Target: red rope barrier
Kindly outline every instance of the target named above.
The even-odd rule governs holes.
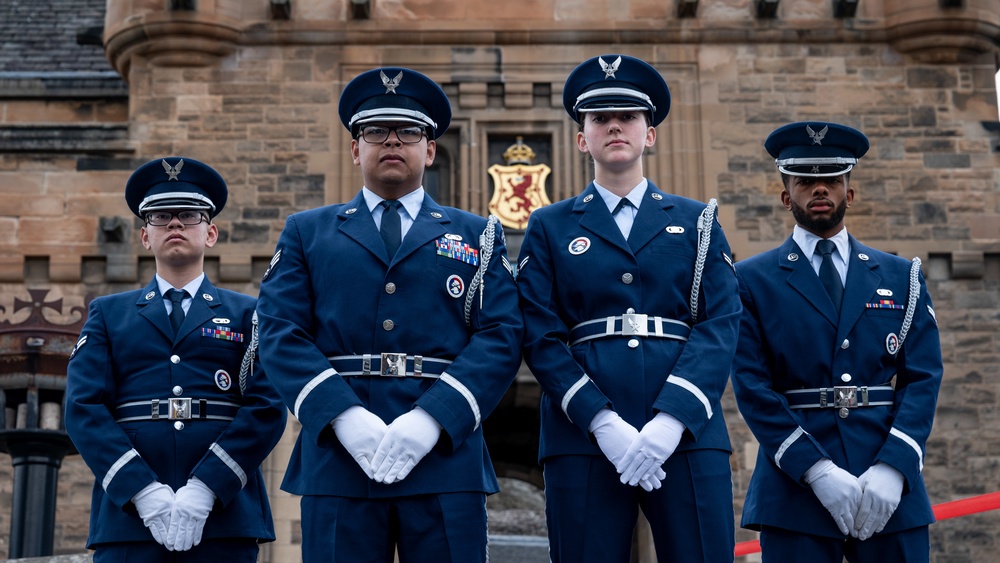
[[[982,512],[1000,509],[1000,491],[959,500],[940,503],[933,507],[934,515],[937,520],[943,520],[967,515]],[[736,543],[735,556],[739,557],[760,552],[760,544],[758,540]]]

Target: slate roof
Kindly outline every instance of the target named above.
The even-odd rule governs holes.
[[[88,27],[104,27],[105,0],[0,0],[0,73],[97,73],[114,72],[105,56],[101,45],[77,45],[77,29]]]

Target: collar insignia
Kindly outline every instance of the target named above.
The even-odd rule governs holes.
[[[812,140],[814,144],[818,145],[822,145],[823,140],[828,131],[828,126],[826,126],[821,130],[818,133],[814,130],[808,125],[806,125],[806,129],[808,134]]]
[[[395,77],[391,79],[382,71],[380,71],[380,76],[383,84],[386,88],[386,94],[393,93],[391,94],[396,94],[396,88],[399,87],[401,81],[403,77],[403,71],[400,71]]]
[[[622,60],[620,55],[614,62],[610,65],[604,61],[602,57],[598,57],[598,61],[602,69],[605,73],[605,79],[610,78],[616,78],[615,74]]]
[[[170,166],[165,159],[160,161],[168,176],[168,181],[179,181],[178,176],[181,171],[184,162],[181,158],[175,166]]]

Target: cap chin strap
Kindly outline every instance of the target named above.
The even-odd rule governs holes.
[[[424,126],[428,126],[436,130],[438,125],[428,116],[422,112],[400,108],[378,108],[357,112],[350,120],[348,126],[350,128],[357,124],[368,123],[374,121],[390,122],[393,121],[410,122]]]
[[[216,207],[210,198],[197,193],[191,192],[168,192],[145,197],[138,207],[140,213],[154,210],[165,209],[204,209],[214,211]]]
[[[780,172],[788,175],[795,176],[826,177],[839,176],[851,171],[854,165],[858,162],[858,158],[840,157],[832,157],[818,158],[813,157],[809,158],[798,158],[776,159],[775,162]],[[843,169],[832,172],[820,173],[822,172],[803,172],[789,169],[788,166],[838,166],[836,165],[845,166]]]
[[[644,101],[649,106],[634,109],[650,109],[655,112],[656,108],[649,96],[642,92],[634,89],[613,87],[611,88],[597,88],[583,93],[577,97],[576,102],[573,109],[577,111],[612,111],[611,109],[603,108],[599,109],[587,110],[580,108],[581,103],[596,96],[622,96],[634,98]],[[625,108],[617,108],[621,110]]]

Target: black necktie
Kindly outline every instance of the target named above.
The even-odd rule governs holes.
[[[634,207],[630,200],[626,198],[622,198],[618,203],[612,212],[612,216],[615,216],[621,211],[625,208]]]
[[[384,243],[390,260],[393,258],[401,243],[401,221],[397,209],[401,203],[396,200],[383,200],[381,204],[384,208],[381,220],[380,233]]]
[[[623,224],[618,218],[620,212],[624,213],[628,213],[630,212],[628,208],[634,208],[634,205],[626,198],[622,198],[618,203],[612,212],[612,216],[618,225],[620,230],[627,241],[630,231],[631,225],[627,222]],[[622,215],[622,220],[631,219],[631,215],[627,216]]]
[[[182,301],[186,296],[186,292],[182,290],[171,289],[166,293],[172,304],[172,309],[170,315],[170,320],[176,336],[184,320],[185,314],[182,305]]]
[[[822,255],[822,262],[819,271],[819,277],[830,296],[837,311],[839,312],[841,305],[844,288],[841,278],[833,263],[832,254],[836,247],[834,242],[828,239],[824,239],[817,242],[816,250]]]

